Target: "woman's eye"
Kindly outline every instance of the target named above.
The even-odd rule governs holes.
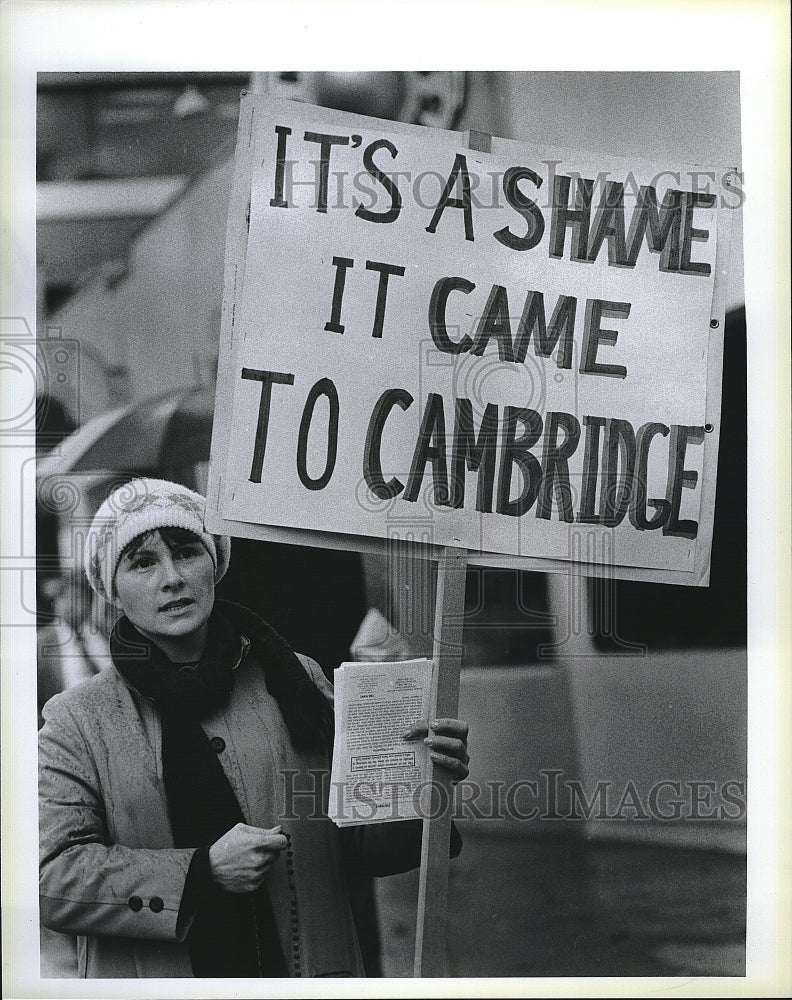
[[[152,559],[148,557],[141,557],[132,564],[132,569],[146,569],[151,567],[155,563]]]
[[[198,553],[197,549],[191,546],[183,548],[177,551],[174,558],[185,560],[183,559],[191,559],[196,557]]]

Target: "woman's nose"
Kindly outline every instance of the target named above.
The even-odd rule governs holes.
[[[172,558],[169,556],[164,559],[162,564],[163,568],[162,583],[163,587],[172,587],[181,585],[184,581],[178,567]]]

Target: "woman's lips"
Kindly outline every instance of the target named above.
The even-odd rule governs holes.
[[[184,598],[169,602],[159,608],[160,612],[175,612],[180,611],[190,606],[194,603],[192,599],[187,598]]]

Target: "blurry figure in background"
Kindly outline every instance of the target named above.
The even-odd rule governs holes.
[[[50,697],[94,675],[110,663],[109,636],[118,611],[92,591],[85,576],[81,538],[82,526],[89,525],[97,509],[109,491],[118,484],[118,476],[107,472],[77,475],[46,477],[39,481],[37,493],[37,532],[44,530],[47,536],[46,549],[40,550],[37,565],[37,587],[48,595],[46,612],[37,614],[37,690],[40,727],[42,722],[41,709]]]
[[[346,891],[346,871],[385,876],[418,866],[422,823],[414,821],[337,829],[326,817],[324,795],[288,795],[282,776],[297,773],[296,789],[309,789],[308,776],[328,772],[333,730],[332,689],[316,663],[297,653],[265,622],[245,607],[215,600],[215,585],[228,569],[230,539],[204,531],[205,498],[177,484],[158,480],[136,480],[114,492],[96,513],[86,544],[86,572],[93,589],[124,612],[111,633],[112,667],[48,702],[39,747],[40,801],[40,912],[45,927],[79,936],[80,975],[89,977],[214,976],[223,977],[358,976],[364,973]],[[439,720],[432,728],[432,760],[460,781],[468,775],[467,727],[458,720]],[[409,738],[426,737],[429,723],[416,721]],[[451,855],[462,849],[458,833],[452,827]]]
[[[90,629],[85,630],[86,645],[82,642],[83,626],[91,606],[90,589],[85,582],[81,567],[68,566],[61,557],[61,520],[56,504],[46,502],[37,494],[36,511],[36,607],[39,726],[41,722],[41,708],[49,697],[91,675],[99,668],[93,658],[107,653],[107,648],[100,637],[95,643]],[[77,427],[66,407],[56,398],[42,392],[36,397],[35,410],[37,460],[41,460],[59,446]]]
[[[370,607],[366,613],[351,644],[350,650],[353,660],[361,662],[382,662],[406,660],[412,656],[408,639],[400,633],[378,607]]]
[[[82,569],[66,571],[53,579],[53,621],[37,630],[37,658],[39,727],[43,721],[41,713],[44,705],[52,696],[92,676],[109,663],[109,648],[108,639],[112,620],[102,613],[103,607],[94,597],[85,580]]]

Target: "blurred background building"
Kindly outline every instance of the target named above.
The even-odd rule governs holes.
[[[261,74],[39,74],[37,134],[38,337],[42,364],[39,487],[40,699],[106,664],[107,609],[93,607],[81,582],[80,539],[109,488],[137,472],[166,476],[199,488],[205,485],[218,351],[225,233],[240,92],[247,89],[380,117],[672,163],[739,166],[739,81],[736,74],[485,73],[441,72],[333,73],[284,72]],[[724,363],[723,410],[711,587],[697,589],[490,569],[469,570],[460,715],[471,723],[472,782],[547,780],[556,771],[561,785],[560,813],[569,813],[568,782],[577,782],[589,800],[603,781],[617,804],[631,786],[643,804],[660,782],[679,789],[689,811],[698,787],[698,815],[666,820],[631,809],[586,819],[462,819],[467,848],[452,873],[448,956],[455,975],[740,974],[744,966],[746,708],[746,470],[745,332],[740,214],[736,211]],[[421,654],[430,642],[426,615],[405,578],[406,561],[236,540],[226,596],[243,595],[299,648],[319,659],[328,672],[354,650],[382,641],[386,653]],[[414,877],[385,880],[377,889],[384,972],[410,974]],[[727,785],[738,803],[721,809]]]

